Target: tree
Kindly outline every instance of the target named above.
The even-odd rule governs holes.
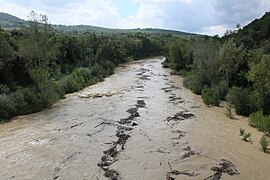
[[[13,48],[8,41],[6,36],[4,34],[0,34],[0,71],[0,84],[3,83],[7,84],[11,84],[13,80],[12,67],[12,63],[15,59],[15,52]]]
[[[248,73],[248,79],[253,82],[256,86],[258,90],[259,90],[265,94],[269,94],[270,92],[270,70],[269,72],[270,66],[270,55],[268,55],[264,54],[263,56],[262,54],[258,61],[256,60],[251,61],[249,64],[250,70]]]
[[[96,59],[98,63],[102,62],[111,61],[115,66],[121,63],[123,63],[127,60],[126,57],[126,50],[121,42],[121,41],[110,38],[108,40],[103,42],[100,46],[98,50],[97,49]]]
[[[270,66],[270,55],[262,54],[263,53],[259,50],[253,52],[253,56],[251,56],[251,60],[249,63],[250,70],[249,71],[247,74],[248,79],[255,84],[255,87],[257,90],[263,96],[264,100],[263,105],[263,109],[265,113],[270,113],[270,70],[269,72]]]
[[[54,101],[54,99],[57,99],[57,96],[53,89],[54,87],[49,79],[49,65],[51,61],[55,60],[55,55],[53,50],[53,46],[50,43],[50,39],[52,31],[48,22],[46,15],[39,15],[32,11],[29,15],[30,23],[30,27],[24,27],[23,32],[23,36],[19,43],[19,54],[21,58],[23,58],[27,67],[27,71],[29,72],[30,76],[34,83],[37,90],[41,97],[42,102],[44,107],[50,106]]]
[[[183,45],[181,41],[179,40],[175,40],[169,44],[169,49],[168,60],[173,69],[176,69],[174,70],[179,71],[185,69],[187,66],[187,61],[185,56],[185,52],[186,53]]]
[[[242,45],[238,47],[237,46],[233,39],[229,39],[229,40],[225,42],[221,48],[220,47],[218,60],[219,66],[219,72],[221,76],[225,76],[228,84],[228,86],[230,86],[234,84],[234,79],[237,79],[236,75],[237,76],[240,69],[242,69],[239,67],[245,63],[244,59],[246,54],[246,51],[243,45]]]

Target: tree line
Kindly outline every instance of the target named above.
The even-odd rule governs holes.
[[[229,106],[235,108],[237,114],[246,116],[250,116],[250,125],[254,126],[265,132],[270,133],[270,70],[270,13],[266,13],[261,19],[254,21],[242,29],[228,33],[221,38],[217,37],[199,37],[186,40],[177,39],[170,42],[167,46],[167,59],[164,66],[174,69],[176,74],[180,74],[185,76],[184,85],[192,90],[194,93],[202,95],[202,98],[205,104],[210,105],[218,106],[221,100],[226,100]]]
[[[59,32],[51,28],[46,15],[39,15],[33,12],[29,16],[31,25],[15,30],[7,31],[0,28],[0,120],[5,121],[14,116],[35,112],[51,106],[58,100],[64,97],[64,94],[74,92],[102,80],[107,76],[112,74],[115,68],[118,64],[145,57],[153,56],[162,54],[162,50],[163,44],[173,35],[165,34],[157,34],[131,33],[98,35],[94,33],[69,33]]]

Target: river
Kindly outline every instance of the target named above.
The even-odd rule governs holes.
[[[141,60],[122,65],[117,68],[114,75],[107,78],[102,82],[86,88],[79,92],[67,95],[65,99],[59,101],[52,108],[33,114],[16,117],[10,122],[0,126],[0,179],[83,179],[87,180],[106,179],[145,180],[154,179],[158,180],[191,179],[269,179],[270,155],[262,152],[259,147],[259,140],[262,134],[255,129],[248,126],[247,118],[237,116],[232,120],[226,117],[224,107],[208,107],[204,105],[200,97],[183,87],[183,77],[170,75],[171,70],[162,68],[161,63],[165,58],[160,57],[151,59]],[[252,133],[251,142],[244,142],[238,134],[241,127]]]

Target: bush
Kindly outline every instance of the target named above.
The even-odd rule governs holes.
[[[13,102],[14,102],[16,111],[16,115],[25,114],[33,112],[33,109],[31,108],[37,109],[41,109],[41,101],[40,94],[35,93],[35,91],[34,89],[26,88],[18,88],[14,93],[10,94],[10,97]]]
[[[4,119],[4,120],[12,117],[16,115],[19,115],[26,114],[38,111],[44,108],[43,103],[44,100],[39,92],[34,88],[18,88],[16,91],[7,95],[3,94],[0,97],[0,119]],[[54,96],[54,92],[49,92],[47,98],[49,99]]]
[[[112,61],[106,60],[107,61],[103,61],[102,64],[103,72],[106,76],[111,75],[114,73],[114,68],[115,70],[116,66]]]
[[[59,100],[61,96],[61,92],[59,92],[59,90],[57,86],[54,82],[50,81],[46,84],[45,90],[42,95],[43,99],[42,98],[43,102],[42,103],[45,108],[52,106],[53,104]]]
[[[263,112],[261,109],[260,111],[253,113],[249,116],[249,121],[250,125],[257,128],[262,131],[266,132],[270,132],[270,116],[265,116],[264,117]]]
[[[201,94],[204,87],[204,86],[209,84],[206,77],[204,76],[200,76],[198,73],[192,72],[192,74],[187,75],[187,76],[184,81],[183,84],[186,87],[190,89],[196,94]]]
[[[245,129],[241,128],[239,129],[240,133],[239,135],[242,136],[242,140],[247,142],[250,141],[251,141],[251,133],[250,132],[248,133],[245,132]]]
[[[6,93],[5,94],[9,93],[10,89],[9,88],[6,84],[1,84],[0,82],[0,94],[4,93],[2,94]]]
[[[211,88],[204,88],[202,92],[202,98],[205,104],[207,105],[211,105],[218,106],[220,102],[220,93],[218,89],[219,88],[213,87]]]
[[[245,132],[245,129],[241,128],[239,129],[240,133],[239,135],[242,136],[244,136]]]
[[[64,93],[72,93],[79,90],[83,89],[85,87],[95,83],[101,80],[102,79],[101,74],[102,72],[99,66],[95,65],[92,69],[88,68],[77,68],[73,70],[73,72],[62,79],[58,87],[64,91]]]
[[[234,105],[237,114],[248,116],[250,114],[256,111],[261,108],[263,103],[263,99],[262,97],[258,92],[243,88],[238,87],[234,87],[230,89],[226,97],[226,100],[233,105]]]
[[[10,97],[11,96],[9,96],[5,94],[0,94],[0,119],[4,119],[2,120],[12,117],[12,115],[16,112],[15,105],[15,104]]]
[[[73,70],[71,74],[63,78],[60,84],[62,84],[59,86],[61,86],[65,93],[71,93],[80,90],[84,87],[85,87],[87,83],[91,78],[91,74],[90,69],[86,68],[77,68]]]
[[[226,116],[230,118],[231,119],[235,118],[234,117],[234,114],[232,109],[233,107],[231,103],[227,103],[226,108],[226,113],[225,111]]]
[[[260,140],[260,145],[263,152],[266,152],[267,148],[268,147],[270,142],[269,141],[266,135],[263,135]]]
[[[251,141],[251,133],[250,132],[248,133],[244,133],[243,138],[242,140],[247,142],[250,141]]]
[[[220,96],[221,99],[224,99],[226,96],[228,92],[228,90],[229,90],[227,81],[222,80],[222,81],[219,82],[217,86],[216,84],[216,88],[218,89]]]

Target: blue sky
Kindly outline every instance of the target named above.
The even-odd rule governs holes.
[[[75,25],[84,24],[115,28],[149,28],[147,27],[170,29],[212,35],[218,34],[223,35],[227,29],[233,29],[237,23],[245,25],[256,18],[260,18],[266,11],[270,11],[270,0],[0,0],[0,12],[6,12],[21,18],[26,19],[28,14],[33,10],[39,13],[47,15],[50,23],[57,24],[62,24]]]
[[[118,10],[120,16],[124,18],[128,18],[128,17],[133,15],[138,11],[139,7],[139,3],[134,2],[136,1],[128,0],[112,0],[113,3],[117,6]]]

